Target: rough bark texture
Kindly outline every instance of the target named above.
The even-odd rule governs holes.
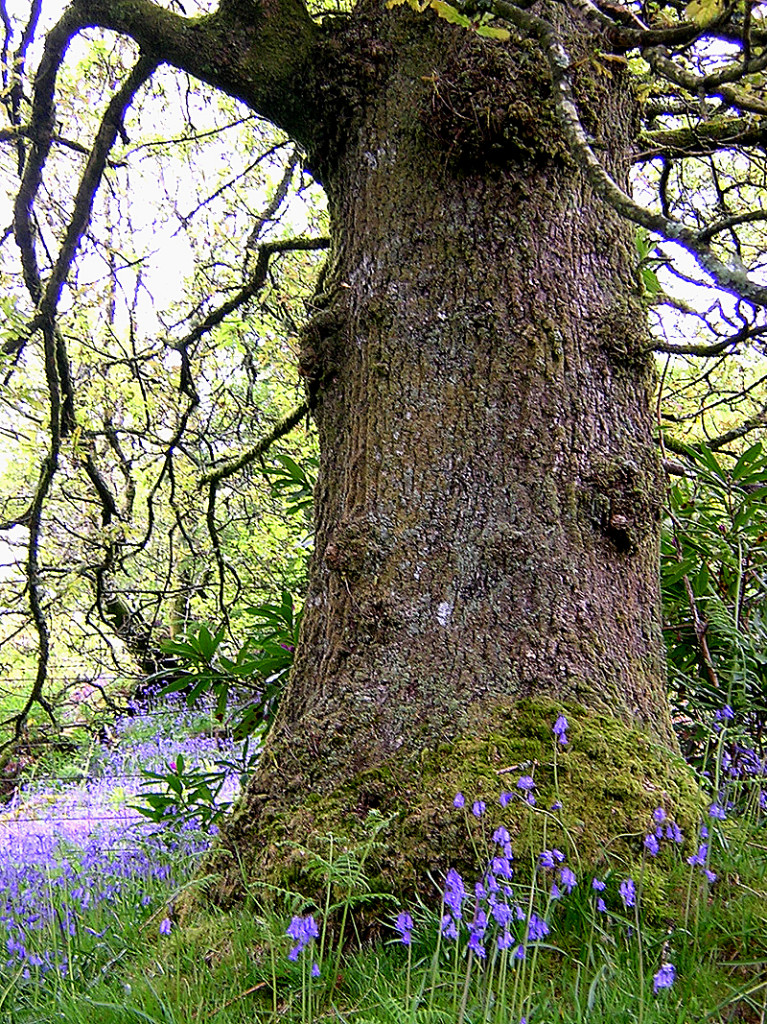
[[[504,769],[502,732],[516,729],[514,709],[523,698],[543,697],[636,727],[668,753],[674,746],[665,696],[658,585],[659,474],[648,403],[652,372],[637,285],[632,231],[595,198],[565,151],[548,98],[543,59],[528,40],[499,45],[410,12],[374,9],[319,42],[316,97],[334,111],[333,128],[315,137],[308,156],[329,194],[335,244],[305,340],[302,363],[315,403],[323,459],[318,487],[316,550],[298,660],[262,763],[214,858],[222,900],[236,892],[243,864],[261,873],[279,861],[275,839],[304,839],[320,828],[342,829],[374,807],[396,814],[403,830],[418,831],[415,810],[444,763],[476,759],[475,773]],[[581,57],[580,96],[583,118],[621,181],[636,128],[631,94],[619,71],[599,72],[582,25],[569,27],[571,51]],[[442,853],[421,865],[444,866],[458,841],[441,832]],[[645,791],[672,791],[675,766],[665,780],[656,772]],[[550,761],[549,742],[527,752]],[[240,867],[228,868],[227,851],[236,853]],[[480,747],[460,747],[469,735]]]

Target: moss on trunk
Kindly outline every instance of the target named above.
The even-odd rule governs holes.
[[[296,793],[281,802],[268,798],[255,814],[252,790],[239,806],[206,868],[211,877],[206,891],[220,905],[229,906],[248,892],[262,894],[264,884],[320,896],[322,884],[308,868],[307,850],[326,855],[330,834],[338,853],[364,844],[370,828],[369,813],[389,821],[366,862],[373,890],[408,898],[418,895],[433,903],[439,899],[434,884],[453,866],[468,878],[480,878],[493,830],[502,823],[511,833],[517,879],[530,876],[530,867],[544,848],[557,847],[567,853],[569,862],[603,871],[611,868],[630,873],[642,858],[644,836],[652,829],[652,813],[661,806],[692,844],[703,807],[693,776],[683,761],[639,732],[606,715],[543,699],[487,705],[477,714],[465,734],[451,742],[389,758],[373,768],[360,771],[329,792]],[[564,710],[569,723],[569,743],[560,746],[552,732],[553,723]],[[528,804],[518,780],[533,778],[535,806]],[[651,872],[656,893],[663,894],[663,866]],[[283,784],[266,770],[261,780],[278,792]],[[470,813],[475,799],[487,804],[481,819]],[[453,807],[457,792],[466,796],[465,812]],[[501,793],[514,794],[506,807],[500,806]]]

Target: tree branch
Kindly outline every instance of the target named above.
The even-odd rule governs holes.
[[[79,29],[90,27],[106,28],[129,36],[146,52],[241,100],[258,113],[302,142],[313,135],[314,119],[306,89],[306,70],[318,31],[301,0],[273,0],[269,3],[223,2],[214,14],[196,18],[183,17],[149,0],[75,0],[62,19],[73,18]]]
[[[767,307],[767,287],[750,279],[746,273],[725,265],[700,238],[700,233],[676,220],[651,211],[639,205],[617,184],[604,168],[594,152],[580,118],[571,80],[572,62],[553,26],[543,19],[504,0],[493,0],[492,13],[538,39],[547,57],[552,77],[554,101],[562,128],[574,159],[579,163],[587,180],[595,192],[624,218],[683,246],[692,254],[700,266],[722,290],[743,298],[757,306]]]

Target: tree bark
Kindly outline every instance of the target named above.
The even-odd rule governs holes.
[[[373,87],[358,87],[337,132],[318,139],[308,156],[328,192],[335,243],[301,355],[320,435],[321,469],[316,496],[316,546],[297,662],[261,764],[213,859],[221,900],[232,898],[245,862],[261,875],[282,860],[278,839],[304,841],[327,828],[347,835],[372,807],[396,815],[400,855],[389,862],[388,885],[456,860],[462,840],[442,822],[435,847],[405,840],[441,818],[424,793],[436,785],[441,804],[452,797],[457,759],[488,795],[487,768],[502,774],[513,749],[497,736],[516,730],[537,740],[523,748],[535,763],[551,763],[550,738],[528,722],[532,705],[544,716],[566,707],[585,722],[617,720],[645,734],[622,749],[643,751],[647,801],[679,788],[671,753],[675,746],[666,700],[658,576],[658,533],[662,488],[648,405],[654,375],[638,288],[633,230],[597,200],[565,149],[551,105],[545,63],[529,40],[498,45],[413,13],[368,11],[333,41],[354,68],[367,53]],[[591,41],[581,24],[570,25],[570,51],[581,58],[580,111],[617,180],[625,184],[636,128],[634,102],[621,72],[603,76],[590,60]],[[571,783],[581,789],[586,769],[573,764]],[[603,750],[598,771],[618,771]],[[603,840],[616,819],[598,824]]]

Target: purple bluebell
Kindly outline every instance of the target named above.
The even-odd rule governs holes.
[[[312,914],[304,916],[294,916],[286,931],[287,936],[292,938],[296,944],[291,950],[287,957],[292,961],[296,961],[305,948],[315,939],[319,937],[319,929]]]
[[[549,869],[553,869],[557,863],[562,863],[565,858],[564,854],[559,850],[555,848],[549,850],[544,850],[539,856],[540,865],[544,868]]]
[[[494,857],[492,860],[491,865],[493,873],[507,880],[511,880],[513,876],[513,871],[507,857]]]
[[[568,894],[572,892],[572,890],[577,884],[577,880],[575,874],[569,867],[565,866],[559,869],[559,879]]]
[[[619,889],[619,893],[626,909],[635,906],[636,893],[635,886],[633,879],[629,878],[620,883]]]
[[[708,813],[711,818],[719,820],[725,820],[727,816],[726,811],[716,803],[712,803],[709,808]]]
[[[484,959],[486,955],[486,951],[482,941],[486,932],[488,923],[487,915],[483,910],[478,909],[473,920],[469,925],[469,939],[467,947],[475,953],[479,958]]]
[[[660,848],[659,842],[655,835],[651,834],[645,835],[644,844],[645,849],[654,857],[658,855]]]
[[[567,730],[569,727],[567,720],[563,715],[560,715],[556,721],[553,728],[553,732],[558,741],[562,745],[567,745],[568,741]]]
[[[406,911],[401,911],[398,915],[395,922],[395,928],[400,936],[400,940],[403,945],[411,945],[413,925],[413,920],[410,914]]]
[[[535,913],[531,913],[528,923],[527,936],[528,941],[534,942],[539,941],[546,937],[550,931],[548,924]]]
[[[462,905],[467,896],[464,884],[462,878],[456,870],[452,868],[447,872],[444,897],[444,901],[446,905],[451,911],[454,917],[459,921],[462,916]]]
[[[660,989],[667,989],[671,987],[675,979],[676,973],[674,965],[670,963],[665,963],[654,976],[653,981],[653,990],[656,995]]]
[[[513,922],[514,918],[512,909],[505,903],[498,902],[492,907],[491,914],[494,919],[499,926],[506,928]]]
[[[455,796],[453,802],[453,806],[457,809],[463,809],[465,806],[465,799],[464,795],[459,791]]]
[[[472,808],[472,814],[477,818],[481,818],[485,812],[486,808],[485,802],[481,800],[478,800],[473,803]]]
[[[664,835],[678,845],[681,845],[684,841],[683,835],[678,825],[675,821],[671,821],[666,827]]]
[[[699,845],[697,852],[687,858],[687,863],[691,866],[705,866],[708,854],[708,843],[704,843]]]

